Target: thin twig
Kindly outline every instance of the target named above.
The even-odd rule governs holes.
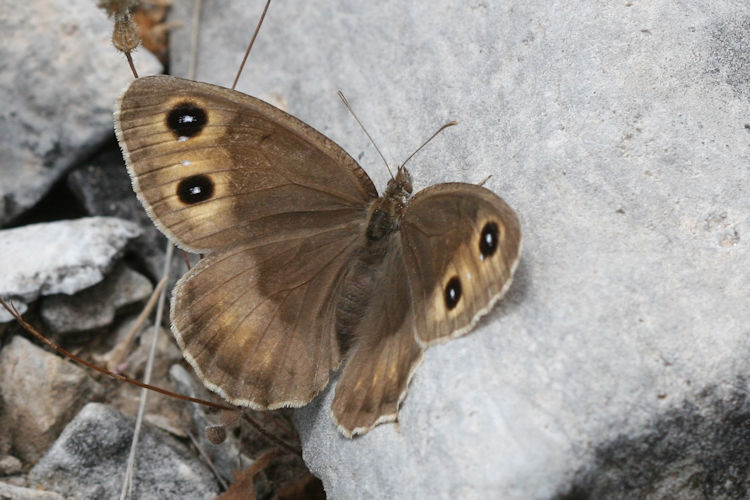
[[[280,438],[268,432],[264,429],[256,422],[245,413],[243,412],[242,416],[244,420],[248,422],[255,430],[281,448],[296,455],[300,456],[302,452],[301,448],[293,445],[289,444]]]
[[[220,483],[224,490],[228,489],[228,485],[222,476],[220,475],[213,462],[206,452],[200,444],[195,436],[189,431],[187,431],[187,434],[193,444],[199,453],[213,473],[216,478]]]
[[[156,386],[150,385],[104,368],[87,361],[79,357],[54,343],[42,334],[24,319],[12,303],[10,305],[0,297],[0,305],[5,308],[24,329],[38,340],[63,356],[90,369],[124,382],[154,391],[177,399],[200,404],[221,410],[232,411],[237,411],[237,408],[197,398],[185,396]]]
[[[118,345],[107,354],[107,368],[114,371],[119,371],[118,369],[129,351],[133,341],[140,331],[143,324],[151,313],[167,283],[167,277],[163,277],[153,291],[148,301],[124,338]]]
[[[228,489],[220,498],[255,498],[254,483],[255,476],[269,465],[270,462],[277,457],[282,455],[282,451],[276,448],[266,452],[255,460],[246,468],[238,472],[233,473],[233,479],[232,483]]]
[[[135,78],[138,78],[139,76],[134,65],[134,63],[132,57],[131,52],[126,52],[125,54],[131,70]]]
[[[132,481],[134,476],[135,466],[135,458],[147,400],[148,392],[145,388],[141,390],[139,404],[127,467],[120,498],[124,500],[128,497],[132,487]],[[163,287],[159,296],[150,349],[143,378],[146,385],[150,382],[158,339],[158,334],[160,332],[166,294]],[[161,282],[165,282],[169,279],[169,274],[173,252],[173,246],[171,242],[167,242],[166,252],[164,265]]]
[[[231,89],[235,89],[248,57],[256,39],[271,2],[271,0],[267,0],[266,4],[247,49],[233,83]]]
[[[483,187],[486,182],[492,177],[492,174],[489,174],[484,180],[477,184],[478,186]]]
[[[190,270],[191,269],[191,265],[190,260],[188,253],[183,250],[180,250],[183,256],[183,258],[187,268],[187,270]]]
[[[198,28],[199,24],[202,5],[202,0],[195,0],[193,8],[193,12],[191,28],[190,53],[189,65],[187,78],[191,80],[195,78],[197,63]]]

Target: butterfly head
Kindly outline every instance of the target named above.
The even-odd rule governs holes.
[[[389,180],[383,197],[389,199],[397,199],[403,201],[409,198],[413,190],[412,178],[410,174],[404,166],[400,166],[395,177],[394,177]]]

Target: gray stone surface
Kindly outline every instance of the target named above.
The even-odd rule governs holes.
[[[34,224],[12,229],[0,230],[0,255],[4,256],[0,261],[0,294],[5,300],[12,299],[20,312],[24,313],[27,304],[35,300],[41,295],[73,294],[100,282],[116,257],[120,256],[127,242],[140,234],[139,228],[131,222],[111,217],[92,217],[80,219]],[[11,317],[5,310],[0,309],[0,322],[10,321]]]
[[[213,410],[203,405],[187,403],[185,409],[189,411],[192,421],[192,433],[201,449],[209,457],[216,473],[222,477],[227,484],[236,486],[238,474],[255,465],[257,460],[264,460],[263,456],[270,450],[283,451],[281,448],[255,429],[256,425],[289,445],[296,446],[296,436],[289,435],[280,425],[280,412],[246,411],[242,416],[237,412],[225,412]],[[256,498],[318,498],[313,481],[309,482],[304,493],[293,494],[292,491],[310,478],[310,473],[299,454],[286,452],[258,471],[253,480]],[[175,364],[170,367],[169,376],[180,394],[212,401],[217,401],[217,396],[203,387],[194,374],[181,364]],[[224,433],[224,440],[220,443],[216,444],[207,437],[207,430],[211,425],[214,436]],[[255,425],[250,425],[247,421],[252,421]],[[293,434],[294,429],[288,426]]]
[[[273,4],[239,88],[260,97],[281,95],[290,111],[345,147],[382,188],[388,176],[373,149],[334,93],[340,87],[392,163],[404,160],[436,127],[453,118],[461,124],[443,133],[410,163],[416,190],[443,181],[479,182],[492,173],[487,185],[518,211],[524,232],[524,252],[511,293],[468,336],[428,350],[405,399],[397,425],[384,425],[351,442],[338,435],[329,415],[332,390],[297,415],[308,465],[322,478],[330,497],[548,498],[553,496],[635,498],[654,492],[675,492],[675,496],[746,496],[747,466],[721,467],[716,464],[749,463],[750,440],[736,420],[749,421],[746,375],[750,367],[750,245],[750,195],[750,6],[745,2],[467,2],[389,2],[278,2]],[[229,4],[204,10],[197,78],[229,86],[262,5]],[[188,47],[176,29],[172,49]],[[175,55],[175,72],[185,67]],[[648,456],[647,469],[635,466]]]
[[[137,321],[140,311],[117,319],[116,325],[109,329],[109,336],[107,340],[110,350],[102,354],[94,354],[93,358],[98,363],[109,368],[114,371],[123,372],[131,377],[142,378],[150,351],[153,333],[153,323],[147,320],[140,325],[139,331],[129,344],[126,341]],[[164,365],[164,374],[172,364],[182,359],[181,351],[174,341],[172,334],[167,328],[162,327],[159,331],[155,356],[155,365]]]
[[[15,336],[0,352],[0,392],[5,410],[0,421],[0,428],[11,438],[13,454],[28,465],[38,460],[57,437],[67,423],[83,406],[86,402],[102,396],[102,389],[87,373],[84,369],[38,346],[19,336]]]
[[[88,0],[35,0],[4,8],[0,18],[0,28],[6,41],[0,48],[0,175],[0,226],[4,225],[35,204],[68,167],[86,157],[112,133],[111,111],[116,97],[133,76],[123,56],[116,52],[111,43],[111,23],[95,3]],[[135,53],[135,64],[144,75],[160,72],[162,67],[151,54],[141,50]]]
[[[50,332],[61,333],[81,332],[103,327],[112,323],[118,310],[126,306],[144,302],[149,298],[153,290],[151,283],[146,277],[120,263],[116,265],[102,281],[73,295],[60,294],[42,298],[40,309],[41,316]]]
[[[182,360],[182,352],[176,344],[168,326],[160,328],[159,335],[157,340],[156,355],[158,359],[157,363],[166,367]],[[153,333],[153,325],[148,321],[142,330],[140,343],[128,356],[127,363],[131,370],[141,376],[146,366],[151,347],[151,341]]]
[[[190,411],[195,437],[202,448],[210,458],[216,470],[227,483],[231,483],[233,479],[233,472],[241,470],[250,465],[253,461],[243,453],[240,444],[232,433],[228,432],[225,441],[217,445],[212,443],[206,438],[205,430],[208,425],[215,425],[219,423],[218,415],[209,416],[207,407],[192,403],[185,403]],[[187,396],[210,399],[208,392],[195,378],[196,377],[180,364],[174,364],[170,369],[169,374],[170,378],[177,388],[179,393]]]
[[[23,463],[17,458],[11,455],[6,455],[0,459],[0,476],[19,474],[22,470]]]
[[[17,500],[63,500],[64,497],[55,492],[51,492],[17,486],[0,481],[0,499]]]
[[[97,403],[90,403],[84,407],[76,417],[65,429],[50,450],[30,471],[28,480],[30,485],[43,486],[67,497],[72,496],[78,499],[114,498],[118,496],[125,472],[133,431],[134,422],[109,406]],[[219,490],[211,473],[203,463],[188,452],[185,447],[167,434],[145,424],[140,438],[133,483],[132,498],[155,499],[182,497],[200,499],[215,498]]]

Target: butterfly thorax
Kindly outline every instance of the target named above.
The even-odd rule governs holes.
[[[366,233],[367,245],[374,245],[381,240],[398,229],[400,221],[413,189],[411,177],[407,170],[402,165],[398,170],[396,176],[390,179],[383,196],[376,200],[371,210]]]

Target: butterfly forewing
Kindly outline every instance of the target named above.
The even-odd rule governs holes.
[[[153,76],[134,80],[120,99],[116,115],[118,137],[137,193],[156,224],[185,249],[206,253],[248,238],[258,238],[272,234],[278,237],[293,236],[301,231],[321,230],[365,216],[366,206],[378,196],[372,182],[354,160],[332,141],[297,119],[259,100],[236,91],[168,76]]]

